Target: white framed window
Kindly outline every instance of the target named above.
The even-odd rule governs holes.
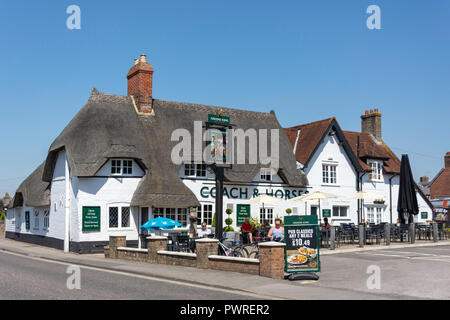
[[[111,229],[126,229],[130,228],[131,213],[129,205],[110,205],[108,208],[108,228]]]
[[[379,224],[382,222],[383,208],[381,207],[374,207],[370,206],[372,207],[367,207],[367,221],[370,223]]]
[[[374,223],[379,224],[382,222],[382,208],[378,207],[376,209],[376,222]]]
[[[260,211],[260,222],[262,223],[266,220],[268,221],[270,225],[273,225],[274,221],[273,220],[273,208],[262,208],[261,206]]]
[[[347,206],[333,206],[333,214],[332,212],[333,217],[347,217],[348,215],[349,207]]]
[[[197,225],[199,225],[199,226],[204,222],[208,225],[206,226],[211,226],[213,221],[213,205],[211,204],[203,204],[202,206],[198,207],[197,208]]]
[[[133,173],[133,161],[131,160],[117,159],[112,159],[111,162],[111,174],[114,175],[132,175]]]
[[[369,160],[368,163],[371,166],[372,170],[369,176],[369,178],[373,181],[382,181],[383,177],[383,168],[382,170],[383,162],[381,161]]]
[[[260,173],[260,179],[263,181],[272,181],[272,172],[271,168],[261,168]]]
[[[207,168],[206,164],[185,164],[184,167],[184,175],[187,177],[206,177],[207,175]]]
[[[322,178],[323,176],[322,182],[325,184],[337,184],[337,165],[325,164],[323,164],[322,167]]]
[[[318,206],[312,205],[310,208],[310,214],[313,215],[317,216],[318,214]]]
[[[49,210],[44,210],[43,228],[44,230],[48,230],[49,229],[50,221],[50,214]]]
[[[39,227],[40,223],[40,214],[39,210],[35,210],[34,213],[34,230],[39,230],[40,226]]]
[[[154,218],[161,217],[168,218],[176,221],[182,224],[182,226],[187,226],[187,221],[188,209],[186,208],[153,208],[153,216]]]

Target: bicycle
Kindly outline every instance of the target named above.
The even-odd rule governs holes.
[[[223,239],[218,242],[219,250],[219,255],[235,257],[248,257],[248,252],[244,246],[245,245],[240,244],[236,246],[231,246],[233,245],[228,246],[224,243],[226,239]]]

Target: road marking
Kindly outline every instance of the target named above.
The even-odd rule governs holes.
[[[427,253],[414,252],[402,251],[396,251],[382,250],[375,252],[355,252],[355,254],[364,255],[381,256],[401,258],[405,259],[414,260],[436,261],[443,262],[450,262],[450,255],[443,255]]]
[[[119,271],[108,269],[104,269],[100,267],[84,266],[86,265],[81,264],[57,261],[40,257],[33,256],[29,256],[25,254],[18,253],[6,251],[2,248],[1,253],[2,253],[45,262],[63,265],[67,266],[70,265],[77,265],[81,268],[91,270],[116,274],[131,277],[155,281],[168,283],[185,286],[198,288],[208,290],[228,293],[251,297],[264,299],[279,300],[285,300],[284,298],[258,294],[237,289],[227,289],[223,288],[211,287],[206,285],[191,283],[182,282],[177,280],[163,279],[150,276],[128,273],[124,271]]]

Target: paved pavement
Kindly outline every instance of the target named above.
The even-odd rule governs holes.
[[[104,259],[103,255],[91,255],[65,254],[61,251],[6,239],[0,239],[0,252],[19,254],[22,259],[32,259],[48,265],[50,261],[63,262],[57,272],[58,285],[65,287],[68,274],[64,273],[68,265],[81,265],[82,278],[86,272],[86,279],[94,284],[96,278],[103,279],[98,286],[110,290],[110,285],[103,282],[112,277],[119,276],[120,291],[107,299],[133,299],[137,298],[156,299],[228,299],[232,296],[236,299],[274,298],[291,299],[417,299],[427,298],[448,299],[449,273],[447,256],[450,256],[450,244],[430,247],[401,249],[383,249],[321,256],[322,271],[318,282],[277,280],[251,275],[230,272],[132,262],[128,261]],[[372,265],[379,266],[381,273],[381,289],[367,289],[367,281],[368,277],[367,268]],[[166,283],[174,284],[176,288],[169,286],[153,294],[155,285],[159,288],[162,279],[167,279]],[[405,251],[417,251],[418,258],[407,258]],[[31,282],[33,270],[31,263],[26,269],[29,274],[27,280]],[[182,290],[192,287],[196,288],[193,295]],[[142,279],[149,282],[147,286],[138,286]],[[94,287],[90,292],[93,298],[98,297]],[[0,281],[0,290],[9,284]],[[63,298],[71,299],[71,295],[60,294]],[[36,289],[41,285],[45,287],[40,281],[35,283]],[[36,271],[33,275],[40,278],[40,273]],[[3,257],[0,261],[0,268],[3,268]],[[390,251],[400,251],[391,255]],[[6,268],[13,268],[14,262],[8,267]],[[21,279],[16,273],[16,279]],[[132,295],[133,290],[138,293]]]

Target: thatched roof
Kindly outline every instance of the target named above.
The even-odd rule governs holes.
[[[42,181],[42,176],[44,169],[44,162],[38,168],[21,183],[9,205],[10,208],[19,207],[24,205],[30,207],[42,207],[50,205],[50,195],[49,182]]]
[[[274,113],[253,112],[234,109],[158,100],[153,100],[154,115],[144,116],[137,113],[132,98],[123,96],[101,94],[94,88],[86,104],[51,145],[42,174],[43,181],[51,182],[58,152],[65,148],[71,171],[74,176],[87,177],[95,175],[108,159],[114,157],[133,158],[143,167],[146,173],[140,182],[134,194],[131,205],[136,206],[171,207],[190,207],[199,205],[197,198],[179,177],[180,166],[173,164],[170,157],[172,148],[179,142],[171,142],[171,133],[178,128],[188,129],[193,137],[194,121],[207,121],[208,113],[216,113],[220,109],[224,116],[229,116],[236,127],[245,130],[250,128],[259,129],[279,129],[280,137],[280,175],[288,185],[298,187],[306,186],[308,182],[305,175],[297,170],[290,144]],[[225,169],[225,180],[230,183],[251,182],[259,171],[261,165],[234,165],[232,169]]]

